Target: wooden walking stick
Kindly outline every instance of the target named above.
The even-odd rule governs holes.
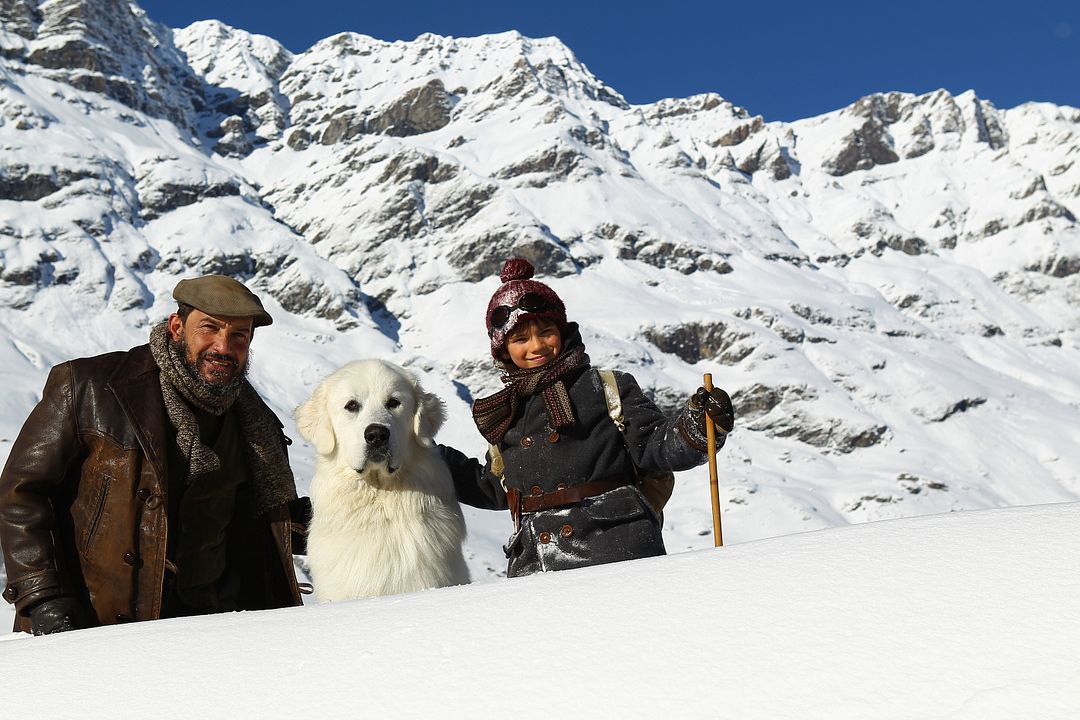
[[[723,539],[721,522],[716,455],[716,434],[714,422],[707,412],[705,414],[707,447],[709,468],[714,534],[714,547],[723,547]],[[711,373],[705,373],[703,378],[706,391],[711,393],[713,386]]]

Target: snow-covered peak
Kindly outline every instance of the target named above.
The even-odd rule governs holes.
[[[19,0],[0,5],[0,17],[7,31],[3,37],[6,58],[24,63],[27,68],[44,76],[66,82],[77,88],[99,92],[141,111],[166,118],[183,127],[193,127],[196,84],[182,56],[173,45],[170,30],[153,22],[133,0]]]
[[[877,93],[836,111],[792,123],[768,122],[712,93],[630,107],[554,38],[530,39],[513,32],[472,38],[423,37],[394,43],[344,32],[291,57],[276,42],[213,22],[197,23],[171,36],[117,0],[6,3],[0,90],[0,358],[14,388],[0,424],[0,457],[28,411],[50,363],[137,343],[169,307],[171,288],[180,276],[221,271],[250,283],[267,301],[277,322],[257,341],[254,377],[284,419],[323,373],[356,357],[384,357],[408,365],[446,400],[451,417],[440,440],[483,454],[468,411],[470,399],[497,387],[481,316],[507,257],[526,256],[566,302],[596,364],[631,371],[665,409],[676,412],[707,370],[733,394],[740,421],[720,460],[725,514],[739,540],[887,517],[1080,497],[1080,227],[1080,111],[1040,103],[1000,110],[971,93]],[[99,18],[118,11],[150,35],[123,52],[151,53],[150,79],[120,98],[79,64],[117,36]],[[701,547],[708,522],[701,474],[687,473],[665,513],[670,550]],[[29,59],[46,18],[59,28],[61,5],[97,19],[69,23],[79,41],[68,65],[49,69]],[[503,517],[471,515],[477,573],[499,570]],[[157,93],[153,70],[178,62],[184,94]],[[292,448],[302,488],[312,454],[303,445]]]

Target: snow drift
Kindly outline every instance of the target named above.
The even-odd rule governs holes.
[[[0,645],[0,664],[8,669],[0,689],[0,705],[12,716],[107,718],[274,717],[562,717],[799,719],[1076,718],[1080,710],[1080,506],[1072,503],[882,521],[608,566],[363,601],[109,627],[38,638],[12,636]]]

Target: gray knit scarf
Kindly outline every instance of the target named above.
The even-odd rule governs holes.
[[[187,363],[180,346],[169,338],[167,324],[163,322],[152,329],[150,336],[151,353],[160,369],[160,384],[168,417],[177,434],[177,442],[189,465],[188,484],[196,476],[221,469],[221,461],[213,451],[201,442],[197,423],[192,406],[219,417],[235,405],[245,442],[245,452],[250,465],[255,503],[255,515],[260,515],[272,508],[296,499],[295,482],[282,441],[281,424],[247,380],[242,379],[222,393],[203,381]]]

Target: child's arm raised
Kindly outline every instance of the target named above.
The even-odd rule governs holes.
[[[678,416],[666,417],[654,403],[645,396],[633,375],[617,372],[616,376],[623,405],[626,445],[636,465],[647,470],[679,471],[693,468],[705,462],[707,449],[704,421],[705,414],[715,415],[717,435],[717,449],[722,447],[726,439],[726,434],[733,426],[733,410],[724,390],[714,390],[716,396],[700,397],[697,392]]]

